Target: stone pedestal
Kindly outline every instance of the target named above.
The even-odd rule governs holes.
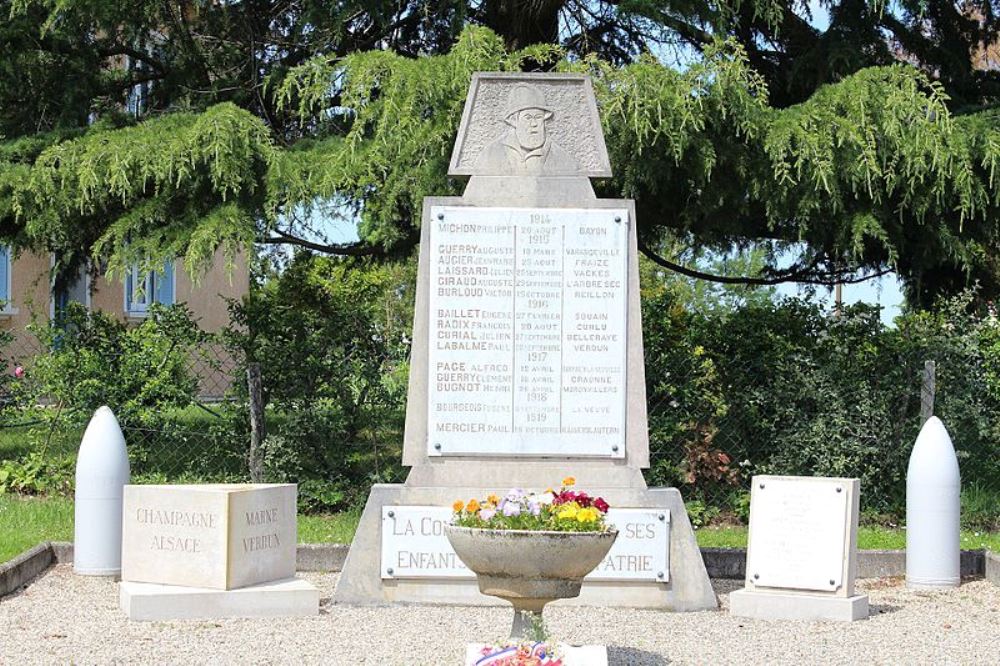
[[[132,621],[161,621],[165,620],[306,616],[318,615],[320,590],[305,580],[292,578],[249,586],[234,590],[215,590],[203,588],[130,582],[125,581],[120,584],[119,602],[121,608]]]
[[[772,592],[766,592],[743,589],[732,592],[729,597],[731,613],[736,616],[767,620],[838,621],[855,621],[869,618],[868,595],[856,595],[849,597],[820,596],[816,595]]]
[[[753,478],[752,485],[745,589],[730,593],[730,614],[737,616],[769,620],[852,621],[868,618],[868,596],[855,593],[860,483],[858,479],[759,475]]]

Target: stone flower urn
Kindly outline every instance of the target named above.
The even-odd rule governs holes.
[[[544,606],[551,601],[562,598],[573,598],[579,595],[583,578],[601,562],[610,550],[619,532],[614,529],[602,532],[579,532],[504,530],[462,527],[447,524],[445,532],[457,555],[467,567],[477,575],[480,592],[484,594],[499,597],[510,602],[515,610],[511,638],[523,639],[534,618],[540,619]]]

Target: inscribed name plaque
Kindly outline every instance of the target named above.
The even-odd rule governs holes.
[[[381,578],[386,579],[409,578],[446,578],[471,579],[475,577],[457,557],[444,533],[444,526],[453,518],[450,508],[427,506],[385,506],[383,511],[381,558]],[[611,508],[607,515],[608,522],[619,529],[619,535],[608,555],[585,580],[592,581],[653,581],[665,583],[669,581],[669,511],[661,510]]]
[[[805,477],[755,477],[752,495],[747,571],[755,586],[825,591],[833,590],[842,585],[844,573],[845,542],[848,538],[849,505],[848,498],[850,489],[843,480]]]
[[[624,209],[488,208],[436,206],[431,209],[428,426],[428,454],[432,456],[463,455],[539,455],[624,457],[626,410],[626,332],[628,268],[628,211]]]
[[[735,616],[774,620],[818,620],[851,621],[868,618],[868,597],[855,593],[860,484],[858,479],[844,478],[770,476],[753,476],[752,486],[745,588],[729,593],[730,613]]]
[[[219,484],[215,485],[126,485],[124,491],[122,563],[122,580],[126,581],[229,590],[294,576],[296,557],[296,486],[292,484]]]

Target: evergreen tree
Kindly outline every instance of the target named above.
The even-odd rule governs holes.
[[[101,0],[2,0],[0,10],[11,18],[0,26],[0,233],[15,245],[57,251],[65,270],[93,255],[114,270],[181,254],[192,271],[204,270],[220,246],[231,257],[257,242],[297,244],[321,252],[348,255],[405,255],[415,246],[421,197],[459,192],[462,186],[444,176],[470,75],[477,70],[551,69],[589,72],[594,78],[616,176],[598,186],[602,195],[635,197],[643,251],[663,266],[695,276],[703,274],[657,252],[680,242],[715,251],[762,248],[766,265],[754,275],[714,279],[751,283],[848,281],[888,270],[898,270],[918,304],[978,280],[990,299],[1000,291],[997,257],[1000,204],[1000,75],[982,55],[997,47],[998,1],[872,3],[861,0],[829,0],[829,27],[816,28],[805,3],[781,1],[590,0],[397,2],[108,2]],[[308,228],[311,210],[353,211],[362,219],[360,243],[324,243]]]

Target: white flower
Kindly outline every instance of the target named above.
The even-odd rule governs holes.
[[[551,505],[554,499],[554,494],[550,492],[547,492],[537,497],[537,502],[542,505]]]

